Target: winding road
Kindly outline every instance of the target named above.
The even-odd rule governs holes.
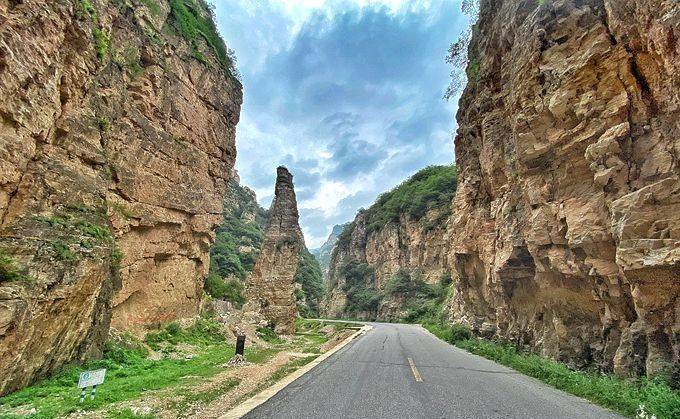
[[[396,324],[368,323],[374,328],[360,338],[356,339],[245,416],[247,418],[519,418],[618,418],[619,416],[579,398],[567,394],[515,371],[459,349],[436,338],[420,326]]]

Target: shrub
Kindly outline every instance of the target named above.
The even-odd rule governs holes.
[[[285,342],[279,338],[278,334],[275,333],[273,329],[265,327],[260,327],[256,329],[257,336],[266,342],[274,344],[279,344]]]
[[[225,281],[222,277],[214,273],[210,273],[206,279],[204,285],[204,289],[206,293],[215,298],[232,302],[237,308],[241,308],[245,301],[243,294],[244,290],[243,284],[238,279],[230,279]]]
[[[301,252],[297,272],[295,278],[295,282],[302,285],[302,295],[295,297],[299,300],[305,299],[307,306],[307,310],[302,310],[304,311],[303,317],[314,317],[318,315],[318,307],[324,294],[324,287],[321,269],[317,260],[309,252],[305,247]]]
[[[461,341],[467,340],[472,338],[472,333],[469,328],[461,324],[456,323],[451,326],[451,333],[448,341],[454,344]]]
[[[400,295],[412,298],[429,298],[437,296],[435,288],[429,285],[417,276],[414,278],[407,270],[400,269],[388,282],[385,287],[385,293],[391,296]]]
[[[237,80],[239,75],[235,65],[235,56],[233,52],[227,48],[223,40],[219,34],[215,23],[212,8],[202,0],[198,0],[198,4],[193,0],[169,0],[170,8],[170,13],[175,27],[192,48],[193,56],[204,64],[208,63],[198,49],[197,38],[203,38],[208,45],[213,51],[217,60],[222,68],[234,79]]]
[[[97,57],[102,61],[104,60],[108,51],[110,44],[110,38],[101,28],[97,27],[93,29],[93,34],[95,41],[95,45],[97,53]]]
[[[377,200],[366,212],[366,230],[368,234],[381,228],[391,222],[397,222],[402,215],[406,215],[412,219],[417,220],[422,220],[428,210],[435,208],[440,210],[439,218],[443,219],[450,214],[451,206],[457,183],[456,170],[455,166],[429,166],[415,174],[409,179],[389,192],[382,194]]]
[[[200,318],[191,326],[186,329],[182,329],[177,323],[171,323],[165,326],[165,328],[157,332],[149,333],[145,336],[145,341],[152,349],[157,350],[161,349],[161,344],[166,343],[172,345],[176,345],[180,343],[197,344],[205,344],[220,343],[226,341],[220,324],[214,320],[209,318]]]
[[[375,279],[375,275],[373,269],[365,263],[362,263],[355,260],[350,260],[339,266],[339,274],[346,280],[343,289],[347,297],[347,302],[345,311],[349,314],[364,312],[375,313],[378,309],[381,299],[381,295],[374,289]]]
[[[77,254],[71,250],[69,246],[65,243],[58,240],[50,241],[50,245],[55,253],[58,259],[65,261],[75,261],[77,258]]]
[[[100,130],[104,132],[108,130],[110,126],[110,122],[109,122],[108,118],[104,117],[100,117],[97,119],[97,123]]]
[[[25,274],[25,269],[14,260],[11,256],[0,249],[0,282],[21,281],[30,279]]]

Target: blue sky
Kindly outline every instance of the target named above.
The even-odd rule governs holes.
[[[237,167],[243,184],[255,190],[262,205],[268,207],[272,198],[276,166],[285,164],[293,173],[303,229],[308,247],[317,247],[324,241],[334,224],[350,221],[360,207],[369,207],[379,194],[390,189],[429,164],[449,164],[453,162],[452,134],[454,130],[457,98],[447,103],[441,98],[448,83],[450,70],[444,61],[449,46],[465,28],[467,18],[460,13],[460,0],[385,0],[379,1],[357,0],[213,0],[219,28],[229,47],[235,50],[244,86],[244,103],[237,133]]]

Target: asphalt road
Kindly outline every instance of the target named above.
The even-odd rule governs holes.
[[[355,340],[288,386],[268,401],[247,414],[246,418],[523,418],[580,418],[619,418],[615,414],[488,360],[472,355],[438,339],[419,326],[375,323],[370,323],[374,328],[365,335]]]

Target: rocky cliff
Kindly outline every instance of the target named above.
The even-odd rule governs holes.
[[[297,310],[294,292],[296,276],[301,252],[304,248],[304,239],[299,224],[299,217],[292,176],[285,167],[278,167],[275,189],[275,196],[270,209],[264,238],[259,257],[247,282],[245,312],[253,314],[255,318],[260,317],[278,333],[289,334],[294,333]]]
[[[205,282],[205,291],[216,299],[229,301],[233,307],[240,308],[245,301],[244,284],[252,272],[263,246],[269,215],[257,202],[255,192],[247,187],[239,185],[236,180],[230,180],[224,202],[223,220],[216,231],[216,237],[210,253],[211,259],[210,273]],[[302,243],[300,257],[295,278],[295,297],[300,315],[318,316],[318,305],[323,295],[322,274],[318,263]]]
[[[338,238],[344,229],[349,223],[338,225],[333,226],[332,230],[327,239],[319,248],[310,250],[310,252],[318,261],[321,267],[324,279],[327,279],[329,270],[332,253]]]
[[[413,306],[421,303],[420,298],[425,285],[435,285],[448,275],[446,219],[451,215],[451,202],[456,186],[456,172],[453,166],[427,167],[393,190],[383,195],[369,209],[359,212],[354,221],[345,227],[337,241],[331,257],[328,285],[328,294],[324,302],[324,315],[331,317],[344,317],[375,318],[383,320],[401,320]]]
[[[168,1],[37,0],[28,2],[0,1],[0,275],[0,394],[18,388],[72,361],[98,354],[110,324],[142,334],[147,327],[197,314],[214,228],[220,222],[223,196],[235,159],[234,135],[241,104],[241,85],[234,77],[228,51],[217,34],[208,9],[200,0]]]
[[[460,181],[449,230],[451,240],[449,261],[454,273],[455,294],[450,302],[451,318],[468,324],[488,335],[506,338],[546,355],[577,366],[594,365],[623,374],[654,374],[680,361],[680,120],[680,4],[673,0],[482,0],[480,14],[469,49],[468,85],[460,101],[455,149]]]

